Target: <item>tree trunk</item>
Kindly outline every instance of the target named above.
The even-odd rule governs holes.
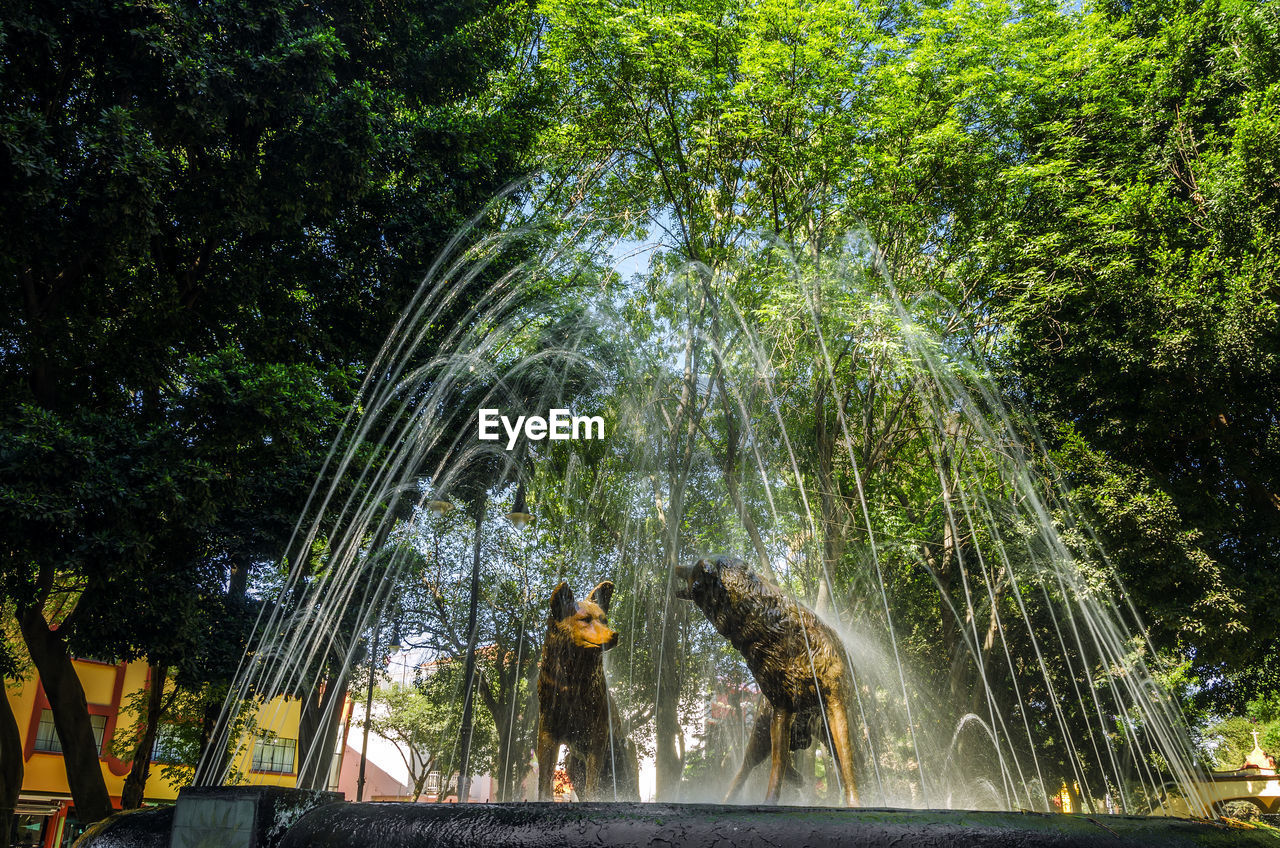
[[[248,580],[250,573],[250,566],[246,563],[236,563],[231,567],[229,575],[229,586],[227,595],[232,599],[243,602],[247,595]]]
[[[365,712],[362,733],[361,751],[356,798],[357,802],[364,800],[368,757],[368,741],[372,720],[373,704],[377,673],[375,666],[379,652],[380,622],[376,622],[373,628],[369,658],[369,675],[365,698]],[[412,748],[409,755],[412,757]]]
[[[497,781],[499,801],[510,801],[509,785],[513,753],[514,738],[512,723],[517,702],[514,693],[508,691],[509,682],[500,671],[495,675],[499,695],[496,699],[487,682],[477,681],[476,689],[482,697],[495,724],[497,747]]]
[[[520,800],[516,797],[516,764],[526,760],[519,742],[526,738],[526,716],[521,713],[522,701],[519,686],[523,668],[531,664],[524,654],[524,633],[519,633],[515,651],[497,650],[492,687],[489,682],[489,675],[478,676],[477,689],[495,723],[497,746],[497,760],[496,764],[498,801]],[[504,664],[500,659],[503,655],[516,658]]]
[[[230,764],[230,753],[225,746],[215,754],[209,750],[216,740],[223,701],[213,696],[211,691],[207,690],[203,696],[205,703],[202,716],[199,763],[203,764],[207,757],[217,757],[211,773],[219,784],[222,780]]]
[[[817,391],[814,405],[815,427],[815,449],[817,456],[820,517],[822,537],[822,570],[817,576],[817,590],[829,592],[828,582],[833,577],[846,549],[847,542],[849,507],[844,505],[844,498],[836,478],[836,452],[839,446],[838,435],[829,429],[827,419],[827,383],[825,378]]]
[[[683,484],[687,477],[673,473],[670,478],[672,491],[670,509],[664,532],[664,586],[663,607],[667,612],[661,626],[657,658],[657,684],[655,694],[655,737],[656,801],[674,801],[679,799],[683,768],[680,740],[682,732],[679,722],[678,707],[684,680],[683,668],[678,655],[680,627],[686,616],[685,603],[674,596],[675,569],[678,564],[680,537],[680,516],[683,510]]]
[[[967,703],[977,668],[975,655],[981,646],[969,643],[971,638],[976,642],[974,601],[967,597],[951,599],[957,610],[964,610],[964,621],[956,621],[956,615],[947,615],[945,602],[941,632],[943,643],[952,659],[947,680],[951,703],[957,706]],[[949,592],[958,577],[962,587],[966,579],[961,552],[960,534],[953,508],[954,498],[953,478],[954,474],[952,447],[959,434],[959,422],[953,421],[946,424],[944,443],[940,447],[939,474],[942,509],[942,531],[940,559],[937,569],[940,583]]]
[[[759,570],[771,580],[776,579],[767,549],[764,544],[759,527],[747,507],[738,478],[743,430],[737,419],[739,408],[725,384],[723,364],[716,353],[716,380],[723,409],[725,432],[725,452],[723,460],[724,478],[730,500],[754,549]],[[754,393],[744,402],[754,408],[756,398]]]
[[[297,788],[313,788],[310,784],[310,775],[312,770],[307,761],[320,733],[320,727],[325,688],[323,680],[317,680],[307,692],[300,706],[296,751]]]
[[[480,558],[482,529],[487,507],[487,496],[481,492],[475,514],[475,535],[471,576],[467,628],[467,648],[464,673],[464,699],[460,741],[458,795],[459,803],[468,803],[470,790],[470,752],[472,739],[475,684],[475,654],[478,635],[477,624]]]
[[[668,555],[665,608],[670,612],[662,625],[658,659],[659,665],[655,709],[656,796],[659,801],[679,801],[683,764],[678,742],[682,732],[679,723],[678,708],[683,680],[682,668],[677,653],[679,646],[679,624],[684,602],[674,598],[673,587],[675,551],[671,549]]]
[[[7,698],[0,690],[0,839],[7,840],[12,830],[14,814],[24,775],[24,766],[21,734],[14,714]],[[0,677],[0,688],[5,681]]]
[[[776,579],[767,549],[763,541],[759,527],[747,506],[738,480],[739,466],[739,446],[742,433],[740,429],[732,424],[729,416],[731,411],[726,407],[726,450],[724,464],[725,480],[730,500],[755,551],[757,566],[762,573],[771,580]]]
[[[21,607],[18,618],[21,630],[31,658],[38,671],[48,699],[62,750],[68,781],[78,820],[85,825],[111,815],[113,808],[100,765],[100,751],[90,723],[86,697],[64,641],[58,633],[50,629],[40,609],[33,607]]]
[[[706,407],[699,394],[698,381],[701,375],[698,321],[707,306],[705,290],[695,310],[699,317],[691,315],[684,348],[680,399],[676,414],[668,425],[669,454],[667,461],[667,509],[659,515],[663,523],[663,609],[668,611],[660,632],[655,707],[656,800],[677,800],[680,794],[683,768],[683,739],[678,714],[678,706],[685,678],[683,666],[677,654],[682,623],[687,620],[687,604],[674,596],[675,569],[680,555],[683,510],[698,426]],[[710,403],[714,385],[708,385],[706,403]]]
[[[130,771],[125,781],[122,793],[122,809],[136,809],[141,806],[150,772],[150,764],[162,714],[164,685],[167,677],[167,665],[161,664],[151,666],[144,729],[143,734],[134,752]]]
[[[297,788],[321,790],[327,789],[332,763],[335,744],[340,728],[342,709],[348,694],[349,677],[345,672],[340,677],[323,681],[310,696],[304,706],[299,724],[297,754],[299,758]]]

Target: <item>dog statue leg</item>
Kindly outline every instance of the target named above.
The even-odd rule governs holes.
[[[724,799],[724,803],[730,803],[740,791],[753,769],[771,754],[771,729],[772,711],[765,701],[763,708],[755,718],[744,752],[742,762]]]
[[[732,803],[746,781],[751,771],[756,763],[749,764],[748,760],[744,758],[740,768],[736,774],[723,800],[723,803]]]
[[[587,753],[584,764],[583,786],[578,791],[579,801],[593,801],[602,800],[603,785],[602,776],[602,752],[597,747]],[[612,800],[611,796],[606,800]]]
[[[548,730],[540,724],[537,740],[538,782],[537,800],[542,801],[552,800],[556,754],[559,746]]]
[[[790,764],[790,736],[792,713],[786,709],[775,707],[770,729],[772,758],[768,787],[765,799],[766,804],[779,804],[782,783],[786,771]]]
[[[826,711],[831,752],[836,761],[847,807],[860,806],[854,770],[852,744],[849,730],[846,707],[841,699],[832,697],[827,700]]]

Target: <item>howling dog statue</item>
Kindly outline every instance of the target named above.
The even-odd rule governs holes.
[[[760,578],[741,561],[730,557],[714,557],[676,568],[676,597],[695,602],[714,626],[741,653],[772,710],[761,710],[742,766],[729,793],[735,794],[753,766],[762,758],[763,722],[768,722],[772,762],[765,802],[773,805],[779,802],[782,782],[790,770],[791,749],[807,747],[814,723],[821,733],[825,718],[825,739],[837,763],[847,806],[859,805],[848,716],[855,681],[841,640],[816,614]]]

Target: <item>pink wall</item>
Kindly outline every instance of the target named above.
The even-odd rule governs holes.
[[[370,759],[366,764],[364,800],[391,800],[408,799],[411,789],[390,775]],[[349,801],[356,801],[360,762],[360,751],[347,744],[344,750],[338,785],[338,790],[342,792]]]
[[[411,800],[412,789],[379,767],[371,757],[367,762],[364,801]],[[339,778],[338,787],[348,801],[356,800],[360,761],[360,750],[347,745],[344,750]],[[472,803],[495,800],[494,793],[496,788],[488,775],[473,777],[471,799]],[[435,796],[424,793],[419,802],[435,802]]]

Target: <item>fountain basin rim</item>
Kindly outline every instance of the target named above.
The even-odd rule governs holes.
[[[388,801],[324,805],[306,814],[288,833],[279,848],[393,848],[414,846],[515,848],[679,845],[683,848],[714,848],[766,846],[951,846],[955,848],[1034,848],[1158,846],[1162,848],[1201,846],[1280,846],[1280,836],[1269,828],[1251,829],[1222,823],[1167,817],[914,809],[728,805],[685,803],[536,803],[436,804]]]

